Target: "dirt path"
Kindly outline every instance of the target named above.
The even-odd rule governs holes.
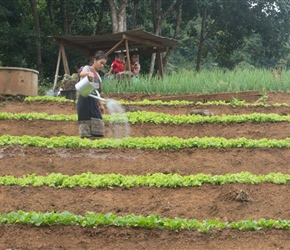
[[[185,139],[195,137],[223,137],[228,139],[233,138],[238,138],[243,137],[251,139],[260,139],[264,138],[275,139],[284,139],[288,137],[290,133],[290,127],[288,122],[279,122],[275,123],[264,123],[260,124],[256,123],[226,124],[207,123],[193,124],[182,124],[178,125],[170,124],[164,124],[144,123],[130,124],[129,128],[131,137],[171,136],[170,137],[176,136]],[[0,136],[7,134],[15,136],[20,136],[24,135],[48,137],[61,136],[78,136],[78,127],[77,122],[53,121],[35,120],[31,121],[27,120],[3,120],[1,123],[1,127]],[[114,134],[111,130],[109,124],[106,124],[105,129],[105,135],[109,138]],[[128,129],[124,126],[118,128],[122,134],[122,129]]]

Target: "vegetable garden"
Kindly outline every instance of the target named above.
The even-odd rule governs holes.
[[[290,110],[289,93],[267,93],[268,99],[264,102],[250,103],[234,100],[230,102],[194,103],[183,101],[162,102],[150,100],[150,96],[134,95],[115,95],[107,96],[118,100],[124,106],[130,127],[130,138],[110,138],[110,115],[104,115],[106,136],[103,140],[79,139],[75,103],[61,98],[48,98],[4,99],[0,104],[0,197],[2,205],[0,209],[0,249],[287,249],[290,243],[290,208],[288,204],[290,176],[289,164],[290,160]],[[191,115],[192,109],[207,109],[211,111],[211,116]]]

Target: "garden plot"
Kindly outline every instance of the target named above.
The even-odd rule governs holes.
[[[39,222],[43,213],[57,213],[47,215],[50,221],[63,221],[53,225],[1,224],[0,248],[31,249],[132,249],[276,249],[289,247],[289,231],[287,227],[290,213],[289,198],[289,171],[290,150],[287,146],[261,147],[220,147],[213,145],[204,148],[192,147],[172,148],[166,149],[117,147],[113,148],[73,147],[75,148],[36,146],[24,146],[19,143],[11,145],[6,144],[0,147],[0,177],[11,175],[18,184],[0,186],[0,199],[5,206],[1,206],[0,214],[9,213],[20,211],[41,213],[30,215],[22,213],[16,215],[34,222]],[[290,129],[288,121],[270,122],[211,123],[205,122],[193,124],[170,124],[147,122],[130,124],[131,138],[151,138],[162,139],[175,136],[183,141],[196,137],[202,138],[208,137],[238,140],[245,137],[245,142],[276,139],[280,143],[289,137]],[[8,134],[10,140],[40,137],[53,140],[62,136],[77,141],[78,130],[76,120],[62,121],[35,119],[13,119],[1,120],[1,138]],[[2,103],[0,111],[13,114],[46,113],[50,115],[61,114],[66,116],[75,115],[75,103],[68,103],[8,101]],[[289,106],[268,106],[248,107],[215,105],[206,107],[219,116],[225,115],[260,114],[276,114],[280,117],[288,117]],[[137,109],[140,112],[153,112],[175,116],[188,115],[192,109],[205,107],[192,105],[133,105],[124,105],[133,115]],[[23,182],[51,176],[52,172],[66,175],[56,177],[67,181],[68,187],[61,187],[58,181],[50,186],[40,184],[23,186]],[[287,94],[271,94],[268,103],[287,103]],[[88,224],[94,219],[93,214],[103,214],[102,221],[109,224],[93,227]],[[88,179],[95,178],[93,184],[112,183],[103,187],[92,187],[84,180],[90,172]],[[132,221],[133,225],[110,226],[109,221],[117,221],[118,215],[118,222]],[[81,176],[84,186],[75,185],[73,180],[66,179],[74,175],[76,179]],[[75,214],[86,226],[70,225],[76,221]],[[89,144],[97,144],[103,141],[84,140]],[[187,229],[188,224],[194,225],[199,229]],[[106,123],[106,135],[111,131]],[[178,218],[170,223],[163,218],[171,219]],[[188,176],[200,178],[187,180]],[[255,223],[263,217],[266,221]],[[195,218],[197,222],[185,223]],[[277,227],[271,229],[274,220]],[[52,176],[48,181],[57,179]],[[57,212],[62,213],[59,219]]]

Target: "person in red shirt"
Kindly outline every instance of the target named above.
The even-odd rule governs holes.
[[[109,72],[108,72],[104,75],[107,75],[114,74],[114,75],[121,72],[124,72],[125,60],[125,55],[123,53],[119,53],[117,54],[115,59],[111,65]]]

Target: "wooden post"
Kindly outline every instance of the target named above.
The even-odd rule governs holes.
[[[162,78],[164,77],[164,73],[162,60],[162,56],[159,48],[157,48],[157,55],[156,53],[157,58],[158,68],[159,74]]]
[[[61,56],[61,48],[59,48],[59,50],[57,62],[56,71],[54,80],[53,89],[54,91],[57,83],[57,79],[59,71],[60,60]]]
[[[124,38],[120,41],[108,51],[106,53],[107,56],[113,52],[115,49],[116,51],[116,48],[120,46],[120,43],[121,45],[123,41],[124,43]]]
[[[65,74],[71,75],[70,74],[70,72],[67,59],[64,46],[63,43],[60,43],[60,46],[62,54],[63,63]]]
[[[130,58],[129,49],[128,40],[127,39],[125,40],[126,52],[127,60],[126,64],[127,64],[125,67],[127,70],[131,72],[131,65]]]

